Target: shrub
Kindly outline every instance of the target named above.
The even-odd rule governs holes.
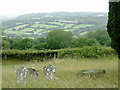
[[[67,57],[74,58],[78,58],[82,57],[89,58],[98,58],[103,56],[106,55],[116,54],[115,50],[107,47],[100,47],[90,46],[86,46],[82,48],[67,49],[64,49],[59,52],[59,58],[63,58]]]

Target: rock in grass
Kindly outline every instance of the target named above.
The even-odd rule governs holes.
[[[103,76],[105,74],[105,70],[82,70],[78,72],[77,75],[77,76],[81,75],[79,76],[87,76],[92,77]]]

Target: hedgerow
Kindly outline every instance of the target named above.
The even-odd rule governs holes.
[[[30,61],[31,60],[39,60],[43,61],[43,59],[47,60],[45,59],[50,59],[54,57],[55,56],[57,56],[57,52],[59,51],[55,50],[46,50],[44,51],[40,50],[42,51],[38,50],[3,50],[2,53],[2,58],[5,59],[15,58],[19,59],[23,60],[22,59]]]
[[[5,59],[14,58],[18,58],[22,60],[22,59],[29,60],[38,60],[43,61],[43,59],[48,60],[46,59],[58,58],[60,59],[65,58],[78,58],[76,59],[84,57],[85,58],[97,58],[108,55],[115,55],[117,54],[114,49],[107,47],[100,47],[90,46],[86,46],[82,48],[70,48],[55,50],[47,50],[41,51],[43,50],[39,51],[41,50],[3,50],[2,53],[2,58]]]
[[[59,58],[79,58],[83,57],[88,58],[97,58],[107,55],[111,55],[116,54],[115,50],[107,47],[98,47],[90,46],[86,46],[82,48],[67,49],[64,49],[59,52]]]

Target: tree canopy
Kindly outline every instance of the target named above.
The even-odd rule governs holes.
[[[95,39],[102,45],[110,46],[111,44],[110,45],[111,41],[111,40],[107,32],[107,30],[98,30],[94,32],[89,32],[86,34],[87,38],[94,38]]]
[[[73,34],[71,32],[62,30],[54,30],[50,32],[49,32],[46,39],[47,44],[50,49],[58,49],[68,47],[71,45],[73,38]]]

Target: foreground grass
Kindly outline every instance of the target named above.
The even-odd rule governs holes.
[[[80,58],[79,60],[73,59],[65,59],[59,60],[61,59],[56,59],[52,61],[42,62],[37,63],[33,62],[15,61],[12,60],[12,61],[3,60],[2,67],[2,75],[3,73],[2,80],[2,87],[5,88],[117,88],[118,86],[118,61],[117,57],[111,56],[109,57],[97,59],[90,59]],[[25,65],[26,68],[31,67],[33,67],[39,70],[40,72],[40,74],[38,80],[35,81],[28,77],[26,85],[17,85],[16,82],[16,75],[15,71],[22,65]],[[86,70],[95,69],[105,69],[106,71],[105,75],[100,77],[94,78],[86,76],[76,76],[76,73],[83,69],[88,69]],[[51,64],[55,66],[56,70],[56,78],[58,79],[53,80],[49,80],[44,78],[43,73],[43,67],[50,64]],[[74,74],[72,73],[70,72],[74,72]]]

